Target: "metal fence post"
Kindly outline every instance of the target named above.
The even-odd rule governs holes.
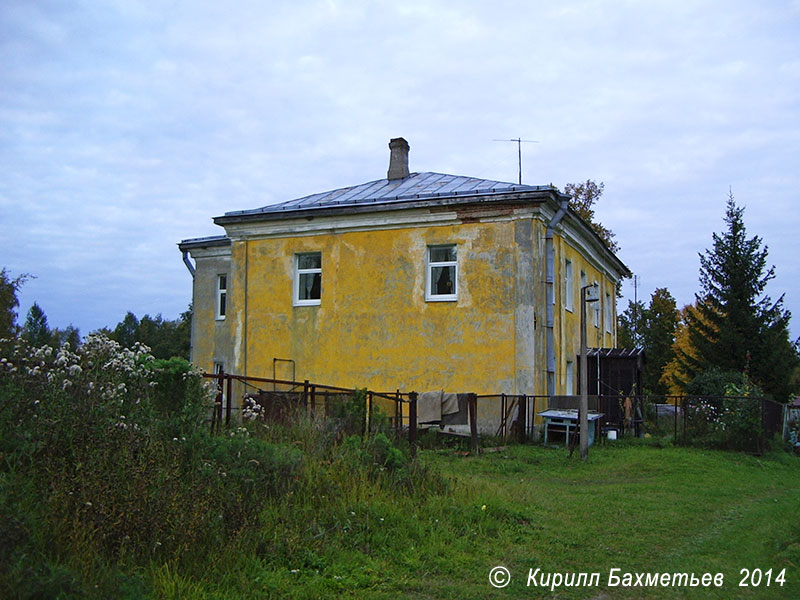
[[[233,377],[229,374],[224,376],[227,378],[226,386],[227,390],[226,418],[226,427],[230,426],[231,415],[232,409],[231,403],[232,399],[232,391]]]
[[[409,405],[409,442],[410,452],[412,460],[416,458],[417,448],[417,404],[418,394],[412,391],[409,395],[410,400]]]
[[[396,390],[395,409],[395,433],[396,439],[399,439],[402,427],[402,398],[401,393],[399,389]]]
[[[674,397],[673,408],[674,408],[673,413],[674,429],[673,442],[677,442],[677,431],[678,413],[679,399]]]
[[[367,434],[371,436],[372,430],[373,408],[373,393],[369,391],[368,396],[367,419]]]
[[[502,431],[502,438],[505,443],[509,429],[507,406],[507,399],[505,393],[501,393],[500,397],[501,401],[500,414],[500,419]]]
[[[686,443],[687,424],[688,418],[688,399],[685,397],[683,397],[681,402],[682,408],[681,412],[682,412],[683,427],[682,438],[682,443]]]
[[[217,391],[214,407],[212,413],[212,424],[211,429],[213,434],[216,425],[217,433],[221,427],[222,415],[223,391],[223,381],[222,374],[218,374],[216,377]]]
[[[526,439],[527,404],[527,397],[523,395],[518,400],[518,417],[517,421],[518,429],[518,439],[519,443],[524,443]]]
[[[478,451],[477,413],[477,395],[474,393],[470,393],[468,402],[469,410],[471,445],[472,453],[477,455]]]

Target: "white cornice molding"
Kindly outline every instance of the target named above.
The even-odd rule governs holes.
[[[624,274],[617,269],[615,264],[608,260],[607,256],[611,251],[601,246],[593,236],[586,235],[586,233],[576,227],[572,219],[569,219],[565,225],[562,220],[561,233],[564,241],[580,253],[595,269],[604,274],[616,284],[616,283],[622,279]]]
[[[246,222],[232,223],[225,225],[227,235],[234,241],[343,233],[361,231],[399,229],[438,226],[458,225],[467,222],[496,222],[530,218],[541,210],[536,206],[518,206],[510,207],[487,206],[485,207],[441,208],[431,209],[425,208],[400,211],[372,212],[358,214],[336,215],[287,219],[278,221]]]
[[[506,206],[488,205],[484,206],[421,208],[402,210],[376,211],[352,214],[311,216],[286,219],[257,221],[251,220],[229,223],[225,227],[226,233],[233,242],[267,239],[324,235],[377,230],[386,230],[458,225],[470,222],[503,222],[532,218],[546,225],[555,214],[555,209],[546,203],[536,205]],[[556,234],[562,237],[599,271],[615,282],[621,280],[623,275],[614,261],[609,259],[609,251],[591,233],[583,222],[576,222],[577,217],[564,218],[556,229]],[[230,247],[204,249],[202,256],[197,249],[191,252],[194,257],[230,257]]]

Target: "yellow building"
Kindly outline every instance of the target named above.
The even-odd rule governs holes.
[[[589,306],[588,345],[613,348],[616,340],[615,286],[629,271],[567,204],[568,198],[552,186],[530,186],[428,172],[409,173],[407,142],[401,138],[390,141],[390,165],[387,178],[256,209],[230,212],[213,220],[225,229],[225,236],[187,240],[178,244],[194,277],[192,359],[201,368],[251,376],[301,380],[345,387],[366,387],[376,391],[438,389],[502,394],[577,394],[580,306],[579,287],[598,284],[600,301]]]

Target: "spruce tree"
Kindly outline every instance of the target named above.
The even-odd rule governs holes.
[[[53,340],[52,333],[48,324],[46,315],[39,305],[35,301],[28,312],[27,317],[22,329],[22,336],[31,346],[38,347],[52,344]]]
[[[791,392],[791,374],[798,361],[797,343],[790,342],[788,328],[791,313],[783,308],[783,295],[774,303],[765,292],[768,282],[774,278],[775,268],[767,265],[768,248],[762,245],[762,240],[758,235],[748,239],[743,218],[744,208],[737,206],[730,193],[724,220],[728,229],[721,234],[713,233],[713,248],[700,255],[700,278],[701,293],[696,295],[697,311],[687,313],[688,334],[693,353],[679,353],[685,372],[695,376],[712,368],[749,374],[752,380],[776,399],[787,401]]]

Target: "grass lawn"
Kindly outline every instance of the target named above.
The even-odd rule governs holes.
[[[350,497],[336,530],[305,528],[282,565],[270,556],[232,556],[212,567],[205,582],[183,580],[179,573],[159,572],[155,578],[159,597],[394,598],[450,598],[455,599],[524,598],[800,598],[800,460],[781,452],[758,458],[740,454],[625,443],[594,446],[586,463],[562,450],[532,446],[511,446],[507,451],[472,457],[458,456],[449,451],[423,450],[419,460],[450,478],[450,492],[418,502],[412,497],[380,498]],[[611,568],[621,577],[626,573],[665,573],[724,574],[723,587],[607,587]],[[529,570],[539,568],[542,574],[600,573],[600,584],[550,590],[526,586]],[[489,585],[489,571],[500,564],[511,572],[511,582],[501,590]],[[761,569],[760,586],[739,587],[742,569]],[[297,513],[297,518],[312,523],[315,516]],[[275,506],[276,518],[290,508]],[[772,569],[772,585],[766,585],[767,570]],[[273,533],[289,537],[291,529]],[[783,586],[774,580],[783,572]]]
[[[604,586],[613,567],[625,572],[663,573],[667,572],[724,573],[723,588],[672,591],[661,588],[620,589],[562,588],[558,597],[586,598],[604,593],[613,598],[670,597],[800,597],[800,521],[797,517],[800,506],[800,461],[781,455],[767,459],[690,449],[608,445],[592,449],[587,464],[560,451],[533,447],[516,447],[503,454],[485,455],[476,460],[441,456],[426,457],[465,483],[464,501],[487,506],[486,512],[515,515],[489,532],[476,534],[474,573],[461,573],[478,597],[491,597],[485,585],[491,565],[502,564],[512,572],[512,582],[497,597],[528,597],[534,590],[525,586],[529,569],[541,568],[543,573],[599,572]],[[779,571],[787,567],[784,587],[739,588],[741,568]]]
[[[340,406],[341,415],[322,423],[299,415],[283,424],[256,421],[212,435],[204,423],[211,401],[200,377],[186,361],[155,361],[144,349],[126,350],[102,336],[92,336],[75,352],[15,345],[12,355],[25,369],[6,361],[0,382],[0,597],[19,600],[74,599],[244,600],[329,598],[383,599],[592,598],[800,598],[800,458],[778,451],[763,457],[666,446],[657,440],[625,440],[593,446],[587,463],[563,449],[521,445],[473,457],[447,450],[425,449],[410,463],[404,441],[395,442],[382,432],[363,440],[359,433],[365,392],[358,392]],[[491,587],[489,572],[502,565],[512,576],[506,588]],[[661,575],[689,578],[682,586],[658,587],[651,580]],[[716,576],[720,586],[689,587],[690,579]],[[539,587],[528,586],[531,570]],[[608,586],[618,577],[625,586]]]

